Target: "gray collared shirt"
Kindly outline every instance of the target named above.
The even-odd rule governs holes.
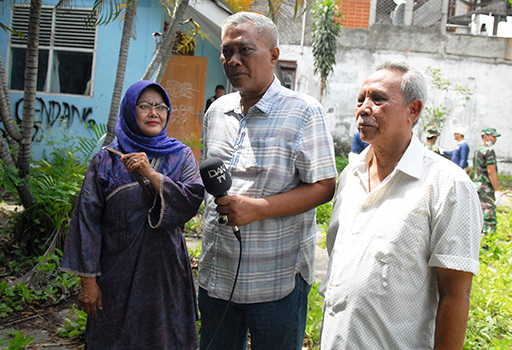
[[[315,98],[283,88],[275,77],[273,82],[260,101],[244,116],[241,111],[241,100],[238,92],[223,96],[213,103],[206,114],[203,126],[204,134],[204,147],[203,158],[218,157],[222,159],[231,173],[233,182],[229,193],[261,198],[289,191],[301,182],[312,183],[337,176],[332,138],[326,126],[324,110]],[[316,231],[315,210],[311,210],[300,215],[267,219],[255,222],[240,228],[243,242],[243,257],[233,301],[239,303],[253,303],[279,300],[291,292],[295,284],[295,274],[299,272],[310,285],[314,279],[315,235]],[[203,231],[203,239],[199,270],[199,285],[206,290],[211,297],[227,300],[234,282],[239,254],[239,245],[230,227],[218,224],[213,196],[207,195]]]

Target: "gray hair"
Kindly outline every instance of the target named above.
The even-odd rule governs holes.
[[[400,88],[404,98],[404,105],[407,105],[417,99],[422,101],[424,106],[427,98],[427,83],[423,74],[418,70],[412,67],[408,63],[401,61],[385,61],[387,62],[380,63],[376,65],[376,71],[384,69],[395,70],[399,71],[403,73],[402,80]]]
[[[271,48],[278,46],[279,40],[277,27],[270,19],[263,15],[257,13],[251,12],[239,12],[232,15],[225,19],[222,25],[221,36],[223,37],[227,29],[231,26],[236,26],[245,23],[250,23],[260,32],[267,36],[270,42]]]

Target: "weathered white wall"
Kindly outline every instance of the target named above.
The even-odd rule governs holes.
[[[495,127],[502,135],[495,146],[500,173],[512,174],[512,65],[511,42],[508,38],[503,41],[485,42],[480,39],[475,43],[472,36],[450,35],[446,38],[436,33],[429,35],[426,29],[419,32],[404,33],[403,27],[383,27],[378,29],[373,27],[369,30],[344,31],[338,45],[337,64],[328,84],[328,90],[321,100],[326,110],[331,131],[338,146],[346,142],[350,143],[356,130],[354,112],[358,92],[363,81],[373,70],[373,63],[389,59],[400,59],[408,62],[424,73],[428,67],[440,69],[441,75],[452,83],[472,90],[472,98],[464,103],[453,93],[448,94],[429,88],[429,99],[426,106],[432,105],[432,100],[448,108],[447,119],[438,143],[443,149],[452,149],[456,147],[451,130],[457,126],[462,126],[466,131],[466,139],[470,146],[470,166],[473,152],[481,142],[480,131],[486,127]],[[310,46],[290,45],[281,45],[281,60],[296,60],[298,64],[296,83],[296,90],[310,94],[320,100],[319,91],[319,77],[313,74],[313,58]],[[414,132],[424,141],[421,122]]]

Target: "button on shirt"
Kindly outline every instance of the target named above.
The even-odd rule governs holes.
[[[240,96],[238,92],[220,97],[209,109],[204,122],[204,147],[203,158],[218,157],[223,160],[232,176],[232,184],[229,194],[238,194],[256,198],[261,198],[289,191],[296,187],[300,182],[311,183],[336,177],[333,143],[324,119],[324,110],[314,98],[283,88],[275,76],[274,81],[259,102],[248,110],[247,116],[242,114]],[[238,303],[253,303],[279,300],[289,294],[295,286],[295,275],[299,272],[309,285],[314,281],[315,234],[316,228],[314,209],[299,215],[266,219],[240,227],[243,247],[242,262],[233,300]],[[239,254],[239,244],[234,235],[231,227],[218,224],[213,196],[206,195],[202,249],[199,267],[199,285],[207,291],[210,297],[228,300],[234,282]]]
[[[328,248],[331,252],[327,276],[321,288],[325,295],[325,309],[321,343],[322,350],[401,349],[433,349],[435,319],[438,305],[438,290],[435,267],[466,271],[477,275],[482,216],[479,200],[473,185],[464,171],[448,160],[425,149],[414,135],[409,146],[392,173],[370,193],[368,189],[368,164],[374,150],[370,147],[345,169],[339,180],[332,220],[328,232]]]

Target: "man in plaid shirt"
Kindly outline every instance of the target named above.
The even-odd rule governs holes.
[[[222,159],[232,178],[232,185],[228,195],[216,199],[207,194],[204,222],[202,251],[199,268],[199,305],[201,313],[201,349],[244,349],[249,331],[251,335],[251,346],[256,349],[296,350],[302,348],[307,312],[307,296],[314,278],[314,259],[316,230],[315,208],[331,199],[334,194],[336,173],[333,144],[324,119],[325,115],[323,108],[314,98],[284,88],[272,71],[279,58],[277,30],[273,22],[259,14],[242,12],[231,16],[223,23],[222,34],[221,60],[227,77],[237,92],[220,97],[209,108],[204,121],[204,158],[217,157]],[[240,273],[227,316],[222,319],[235,279],[239,253],[239,246],[231,228],[217,222],[218,213],[228,215],[228,226],[240,226],[243,246]]]

